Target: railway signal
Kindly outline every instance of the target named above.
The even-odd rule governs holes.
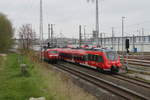
[[[130,44],[129,43],[129,39],[126,39],[125,45],[126,47],[127,53],[129,53],[129,48]]]
[[[126,39],[125,43],[126,51],[127,49],[126,58],[126,72],[128,69],[128,58],[129,48],[130,46],[129,39]]]
[[[49,49],[50,46],[50,43],[48,41],[47,45]]]

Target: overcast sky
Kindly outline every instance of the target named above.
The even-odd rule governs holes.
[[[95,3],[89,2],[88,4],[87,0],[43,0],[43,18],[45,38],[47,35],[47,24],[50,23],[55,24],[54,31],[57,35],[61,32],[67,37],[78,37],[78,28],[79,24],[84,25],[86,25],[86,31],[88,34],[92,32],[93,29],[95,29]],[[150,30],[150,0],[99,0],[99,9],[100,17],[99,15],[100,21],[100,32],[105,32],[107,36],[111,36],[111,27],[114,27],[115,36],[121,36],[121,17],[124,16],[126,17],[125,22],[125,33],[128,35],[138,34],[136,30],[139,30],[143,27],[145,30],[145,34],[149,36]],[[8,17],[12,22],[15,28],[17,29],[23,24],[32,24],[33,27],[37,33],[38,35],[39,31],[39,1],[41,0],[0,0],[0,12],[1,12],[7,15]]]

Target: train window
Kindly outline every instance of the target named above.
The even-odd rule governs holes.
[[[81,56],[81,60],[84,61],[85,61],[84,56]]]
[[[78,56],[76,56],[76,60],[78,60]]]
[[[99,62],[103,62],[103,57],[102,56],[98,56],[97,62],[98,61]]]
[[[84,55],[84,57],[83,55],[84,61],[88,61],[88,55]]]
[[[79,56],[78,55],[79,61],[81,61],[81,57]]]
[[[80,60],[83,61],[83,57],[81,56],[80,55]]]
[[[93,60],[93,55],[89,54],[88,55],[88,60],[91,61]]]
[[[79,60],[79,57],[77,55],[77,60]]]
[[[90,55],[88,53],[88,58],[90,61]]]
[[[97,63],[98,59],[98,55],[95,55],[95,60]]]
[[[110,61],[114,61],[117,60],[118,56],[117,52],[113,51],[107,51],[106,53],[107,59],[112,60]]]
[[[77,60],[77,58],[78,57],[74,56],[74,60]]]
[[[77,56],[77,60],[79,60],[79,56]]]
[[[49,51],[49,53],[57,54],[59,52],[55,51]]]
[[[96,55],[92,55],[92,59],[93,57],[92,61],[96,61]]]
[[[68,58],[72,59],[72,55],[70,54],[68,54]]]
[[[72,55],[70,54],[68,54],[68,58],[71,59],[72,57]]]
[[[64,57],[64,53],[60,53],[60,56]]]
[[[76,60],[78,60],[78,56],[76,56]]]
[[[72,59],[72,53],[70,56],[70,59]]]
[[[82,56],[78,57],[80,58],[80,61],[82,61]]]

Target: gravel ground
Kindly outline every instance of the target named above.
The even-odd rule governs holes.
[[[132,73],[134,74],[125,74],[128,75],[130,77],[143,79],[149,81],[150,81],[150,75],[145,75],[137,73]]]

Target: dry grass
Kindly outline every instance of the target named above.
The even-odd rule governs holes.
[[[51,96],[52,94],[53,99],[58,100],[96,100],[96,98],[90,94],[86,92],[82,89],[78,87],[74,84],[71,81],[68,76],[65,75],[61,73],[54,71],[53,72],[53,68],[49,64],[41,62],[39,64],[39,60],[37,56],[30,54],[29,54],[32,61],[33,61],[37,64],[36,69],[39,74],[40,72],[40,77],[41,75],[43,79],[41,80],[45,80],[42,82],[44,83],[46,87],[45,87],[41,89],[45,92],[48,92]]]
[[[70,81],[70,79],[63,75],[64,74],[58,73],[56,74],[55,72],[47,70],[47,68],[42,68],[42,70],[40,70],[41,75],[44,76],[45,81],[46,79],[45,84],[47,84],[47,87],[43,90],[53,94],[54,98],[56,98],[56,100],[95,100],[95,98],[89,94],[85,92],[80,88],[79,88]]]

